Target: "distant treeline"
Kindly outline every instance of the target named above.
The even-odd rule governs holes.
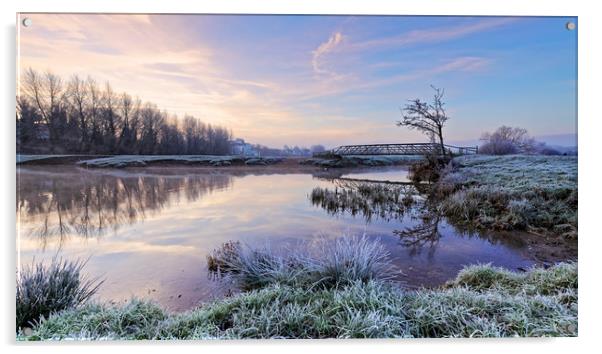
[[[191,116],[187,116],[182,120],[161,110],[155,105],[141,100],[126,93],[115,93],[108,82],[102,88],[90,77],[83,79],[75,75],[67,82],[49,72],[42,73],[29,69],[24,72],[21,82],[21,94],[17,101],[17,153],[74,153],[97,154],[209,154],[224,155],[230,153],[231,132],[225,128],[204,123]]]
[[[252,147],[262,156],[311,156],[312,153],[323,152],[327,149],[322,145],[313,145],[309,148],[296,146],[292,146],[284,145],[283,149],[271,148],[263,145],[257,144]]]

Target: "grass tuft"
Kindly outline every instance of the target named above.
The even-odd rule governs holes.
[[[294,252],[281,251],[276,252],[268,248],[260,249],[253,249],[249,247],[244,247],[237,243],[226,242],[221,248],[214,251],[208,259],[208,269],[213,272],[217,271],[230,276],[237,282],[242,289],[247,290],[262,288],[274,284],[280,284],[304,288],[321,287],[329,288],[343,286],[357,281],[364,282],[374,279],[384,280],[392,273],[392,267],[388,258],[388,253],[381,243],[371,241],[365,236],[359,237],[342,237],[332,240],[321,239],[311,244],[300,245]]]
[[[86,302],[98,289],[102,281],[82,279],[81,272],[85,262],[81,261],[69,261],[54,259],[49,265],[39,263],[23,268],[17,276],[16,299],[16,326],[17,330],[31,327],[37,322],[53,313],[78,306]]]

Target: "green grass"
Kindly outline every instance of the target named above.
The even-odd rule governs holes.
[[[405,291],[394,284],[379,280],[355,281],[339,287],[308,288],[275,282],[258,289],[208,304],[184,313],[172,314],[151,303],[135,300],[121,307],[93,304],[52,315],[35,328],[29,337],[19,336],[20,340],[75,339],[223,339],[256,338],[394,338],[417,337],[503,337],[526,336],[577,336],[577,264],[558,264],[546,270],[536,269],[520,274],[485,265],[473,266],[463,269],[456,278],[441,288]]]
[[[437,183],[435,194],[440,201],[442,212],[454,222],[472,227],[503,230],[524,230],[547,234],[559,235],[568,239],[577,238],[577,158],[561,156],[540,156],[512,155],[510,156],[464,156],[454,160],[455,168],[445,173]]]

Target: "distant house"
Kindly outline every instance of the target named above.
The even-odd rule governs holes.
[[[257,157],[261,155],[251,144],[247,143],[243,139],[237,138],[239,139],[231,140],[230,143],[231,153],[234,155],[246,156]]]

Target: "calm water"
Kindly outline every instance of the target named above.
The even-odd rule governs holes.
[[[326,210],[311,200],[311,192],[317,187],[332,191],[354,188],[356,180],[405,182],[407,171],[402,168],[372,169],[368,171],[346,172],[334,178],[320,178],[307,174],[281,174],[257,175],[177,168],[129,170],[88,170],[64,167],[19,167],[17,204],[18,240],[19,262],[26,264],[39,260],[46,261],[55,256],[89,259],[85,270],[90,276],[106,278],[98,296],[102,300],[125,301],[133,296],[152,299],[172,310],[186,310],[201,302],[222,296],[226,289],[224,285],[211,279],[206,272],[206,255],[225,242],[233,239],[252,245],[293,246],[300,241],[323,237],[364,234],[385,244],[400,272],[398,279],[409,287],[438,285],[454,276],[463,265],[488,262],[511,269],[533,265],[519,237],[464,233],[447,224],[444,219],[436,217],[423,221],[416,209],[401,214],[385,212],[371,217],[347,210]],[[399,234],[412,229],[419,235],[404,239]]]

